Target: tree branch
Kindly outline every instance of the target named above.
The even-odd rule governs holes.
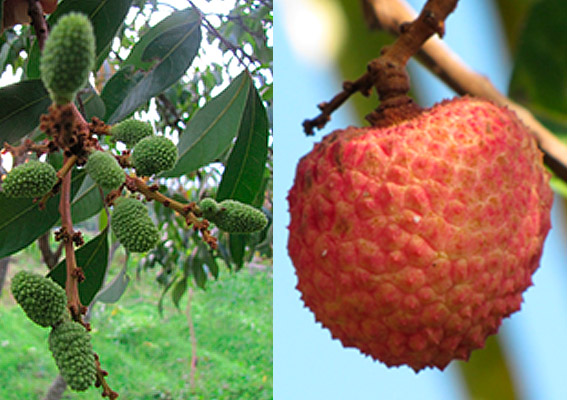
[[[31,19],[33,28],[34,28],[37,37],[40,50],[43,50],[44,45],[48,35],[49,30],[46,21],[41,3],[37,0],[29,0],[29,4],[28,13]]]
[[[438,76],[459,95],[469,94],[491,100],[500,105],[506,106],[514,111],[535,136],[544,155],[544,161],[556,175],[567,182],[567,146],[563,143],[535,118],[527,109],[516,103],[497,90],[487,78],[473,71],[442,41],[438,38],[432,37],[425,43],[417,54],[417,58],[431,71]],[[402,35],[401,28],[405,22],[413,20],[416,13],[404,0],[364,0],[363,4],[367,21],[371,27],[385,30],[396,35]]]

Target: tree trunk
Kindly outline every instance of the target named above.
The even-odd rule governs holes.
[[[62,397],[67,387],[67,385],[60,374],[54,379],[49,389],[43,400],[60,400]]]
[[[0,260],[0,295],[2,294],[2,290],[4,285],[7,274],[10,258],[11,257],[6,257],[1,259]]]

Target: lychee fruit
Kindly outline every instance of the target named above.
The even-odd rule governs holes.
[[[298,288],[306,305],[320,322],[346,347],[354,347],[389,366],[407,365],[418,371],[426,367],[445,368],[452,359],[468,360],[472,350],[483,347],[487,337],[496,333],[503,319],[521,308],[523,292],[532,284],[532,275],[538,267],[544,241],[549,230],[552,194],[540,152],[534,139],[513,112],[484,100],[467,97],[442,102],[406,121],[385,127],[348,128],[331,133],[298,163],[294,184],[288,195],[290,216],[288,249],[298,277]]]

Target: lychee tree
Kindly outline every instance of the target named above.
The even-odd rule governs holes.
[[[501,220],[499,227],[511,236],[488,239],[497,248],[513,249],[512,256],[521,258],[530,245],[509,246],[512,236],[540,237],[540,248],[523,263],[515,259],[511,273],[521,275],[522,265],[532,265],[540,256],[548,225],[551,203],[551,192],[534,136],[545,157],[546,167],[554,173],[553,188],[564,191],[567,154],[565,145],[545,127],[534,120],[530,113],[501,94],[487,81],[450,57],[444,48],[431,42],[421,46],[432,33],[443,35],[445,18],[456,5],[457,1],[428,1],[418,19],[402,12],[407,8],[402,2],[365,1],[363,13],[345,4],[345,13],[362,14],[372,27],[379,27],[399,36],[397,41],[387,38],[380,57],[372,61],[366,60],[368,72],[361,77],[344,82],[342,92],[328,101],[319,104],[321,115],[303,123],[307,133],[326,124],[335,110],[355,92],[368,96],[375,87],[380,99],[380,106],[366,118],[374,128],[349,128],[335,131],[324,138],[298,165],[294,184],[289,193],[290,219],[288,249],[296,270],[302,301],[345,347],[355,347],[390,366],[406,364],[418,371],[427,365],[441,367],[432,360],[449,348],[456,351],[450,359],[469,359],[462,346],[473,348],[475,340],[452,337],[454,327],[477,336],[479,329],[472,320],[457,322],[460,317],[477,314],[491,302],[486,297],[477,307],[474,292],[462,295],[466,312],[459,308],[453,294],[481,283],[483,279],[473,273],[479,265],[475,257],[490,257],[489,248],[476,248],[475,237],[485,224],[514,210],[525,216],[521,206],[498,206],[478,214],[470,206],[462,209],[464,219],[456,222],[453,206],[476,194],[475,181],[486,191],[497,182],[494,192],[505,198],[504,183],[496,177],[480,176],[484,167],[505,175],[506,166],[496,168],[498,157],[512,163],[513,173],[506,181],[517,189],[527,182],[526,190],[541,196],[534,204],[540,217],[518,230],[510,220]],[[486,98],[512,109],[523,121],[523,139],[514,146],[520,157],[498,152],[498,147],[483,135],[498,130],[484,111],[479,114],[469,106],[479,101],[466,96],[463,100],[442,103],[427,111],[419,110],[406,95],[410,88],[404,68],[408,58],[420,49],[419,57],[458,93]],[[355,68],[362,48],[382,45],[349,33],[343,63]],[[541,170],[537,179],[520,179],[524,155],[535,150],[536,157],[528,166]],[[443,195],[435,188],[426,189],[436,181],[449,186],[454,179],[467,186],[463,197],[456,191]],[[419,297],[429,290],[442,295],[442,304],[450,308],[446,318],[432,311],[434,300]],[[489,148],[471,157],[471,176],[460,175],[464,161],[477,140]],[[453,265],[439,276],[436,261],[414,273],[413,269],[436,254]],[[556,1],[533,8],[532,21],[550,15],[549,6],[557,12],[561,8]],[[426,216],[444,219],[458,231],[442,233],[441,225],[423,223]],[[494,122],[503,123],[507,132],[515,130],[504,122],[509,111],[496,112]],[[474,373],[468,373],[466,364],[463,369],[471,387],[483,386]],[[469,231],[460,224],[468,218],[480,223]],[[422,209],[414,215],[408,211],[424,205],[428,201],[437,211]],[[539,90],[531,86],[530,100],[534,101]],[[502,271],[491,271],[490,279],[498,280]],[[525,74],[527,56],[517,66]],[[506,268],[507,259],[497,256],[499,266]],[[368,29],[353,21],[353,31]],[[447,253],[454,239],[459,250]],[[508,294],[512,293],[502,281],[499,289]],[[556,44],[560,39],[551,34],[546,38]],[[459,261],[466,247],[473,251]],[[458,279],[460,272],[468,275],[463,282]],[[485,162],[479,161],[487,154],[494,156]],[[418,362],[413,356],[418,354],[426,357]],[[471,132],[471,140],[459,141]],[[482,130],[469,129],[478,123]],[[539,233],[527,233],[544,226]],[[457,155],[447,147],[456,146]],[[565,72],[564,62],[557,70]],[[547,106],[557,110],[558,103]],[[443,113],[453,106],[455,112]],[[516,81],[516,91],[523,84]],[[514,308],[519,309],[521,296]],[[529,141],[531,150],[524,146]]]
[[[73,390],[83,391],[93,386],[101,387],[102,397],[117,398],[120,388],[112,387],[103,366],[105,354],[97,354],[90,344],[90,322],[87,313],[97,301],[116,302],[127,286],[126,263],[118,278],[106,283],[107,268],[118,243],[129,253],[147,253],[139,268],[162,266],[159,280],[165,294],[171,289],[175,305],[193,285],[204,288],[208,279],[217,277],[221,266],[238,270],[259,251],[271,258],[271,140],[272,67],[270,33],[272,25],[272,2],[258,1],[235,1],[227,12],[205,13],[191,0],[185,9],[163,8],[154,1],[87,2],[72,0],[59,1],[3,1],[2,70],[10,66],[21,74],[20,81],[0,88],[0,142],[2,146],[2,188],[0,195],[0,258],[10,257],[37,241],[47,268],[46,277],[21,271],[13,278],[11,291],[28,316],[42,327],[50,328],[49,347],[65,383]],[[99,226],[92,239],[86,242],[77,226],[94,217]],[[206,57],[212,50],[222,54],[217,59]],[[51,241],[59,242],[56,250],[51,248]]]

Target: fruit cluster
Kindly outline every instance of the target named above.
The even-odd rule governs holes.
[[[11,290],[14,297],[29,318],[37,324],[43,327],[52,327],[49,337],[49,347],[62,376],[71,389],[78,391],[84,391],[93,384],[96,376],[96,370],[94,356],[89,334],[81,324],[67,320],[66,310],[67,298],[64,290],[53,281],[40,275],[21,270],[12,278]]]

